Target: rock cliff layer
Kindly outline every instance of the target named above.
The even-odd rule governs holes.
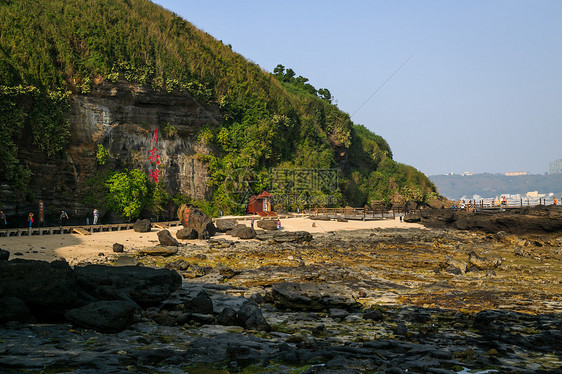
[[[68,117],[71,136],[70,143],[62,158],[48,159],[38,150],[32,147],[30,137],[22,137],[19,144],[21,159],[28,163],[32,173],[30,187],[36,202],[40,199],[44,201],[47,213],[53,216],[61,209],[65,209],[76,219],[89,213],[89,208],[84,205],[87,181],[97,171],[96,154],[97,145],[101,144],[108,150],[116,168],[140,168],[148,173],[157,168],[159,180],[170,194],[182,193],[201,199],[208,197],[209,193],[206,183],[208,176],[207,166],[197,155],[213,152],[207,145],[197,142],[197,134],[203,125],[213,126],[221,122],[221,114],[217,106],[202,103],[186,92],[176,92],[168,93],[154,90],[148,86],[141,86],[122,81],[115,83],[103,82],[95,86],[89,94],[71,96],[71,109]],[[4,207],[6,213],[18,215],[35,210],[36,206],[20,206]]]

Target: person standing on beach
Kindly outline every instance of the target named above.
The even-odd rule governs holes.
[[[255,220],[253,216],[252,216],[250,220],[252,230],[254,227],[254,220]]]
[[[66,226],[67,222],[69,218],[67,214],[64,210],[61,210],[61,213],[59,218],[60,222],[60,226]]]
[[[281,230],[281,222],[279,218],[277,221],[277,230]]]
[[[97,225],[98,223],[99,215],[99,211],[95,208],[93,211],[93,225]]]
[[[33,223],[33,218],[34,214],[33,213],[29,213],[28,216],[28,220],[27,218],[28,222],[29,228],[31,228]]]
[[[0,224],[3,229],[5,229],[7,226],[7,221],[6,216],[3,211],[0,210]]]

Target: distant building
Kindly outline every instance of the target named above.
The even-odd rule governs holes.
[[[550,170],[549,174],[562,174],[562,159],[559,159],[552,162],[550,162]]]
[[[512,172],[507,172],[503,174],[506,176],[520,176],[527,175],[527,172],[521,171],[516,171]]]

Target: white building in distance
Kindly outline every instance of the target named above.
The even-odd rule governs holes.
[[[552,162],[550,162],[549,166],[550,166],[549,170],[549,174],[562,174],[562,159],[559,159]]]

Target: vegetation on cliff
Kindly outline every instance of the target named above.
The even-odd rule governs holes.
[[[1,154],[0,179],[23,191],[29,178],[26,166],[18,157],[18,138],[22,136],[26,125],[33,124],[33,137],[39,149],[49,157],[59,156],[68,138],[65,114],[69,95],[87,94],[95,84],[105,81],[114,82],[119,78],[165,91],[187,91],[200,101],[217,103],[223,114],[222,124],[203,128],[198,139],[209,143],[217,152],[202,157],[209,163],[214,206],[226,212],[240,210],[229,195],[227,179],[238,170],[250,170],[251,174],[240,177],[250,179],[254,190],[265,188],[271,183],[270,168],[297,169],[336,169],[340,171],[338,188],[330,190],[325,188],[315,192],[342,197],[343,203],[358,206],[376,200],[424,203],[436,193],[435,187],[424,175],[413,168],[393,161],[391,149],[385,141],[362,126],[354,124],[348,115],[332,104],[330,90],[312,88],[307,79],[280,65],[270,74],[234,52],[230,48],[176,15],[147,0],[51,0],[39,2],[23,0],[4,0],[0,5],[0,97]],[[31,103],[33,110],[26,110],[25,102]]]

